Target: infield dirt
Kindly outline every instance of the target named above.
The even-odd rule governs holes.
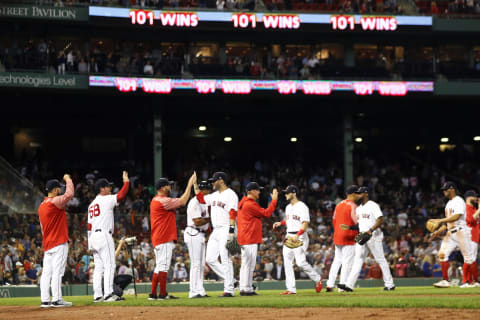
[[[320,319],[337,320],[380,319],[384,320],[403,319],[416,319],[420,320],[443,319],[478,319],[479,315],[478,310],[454,309],[419,309],[412,308],[408,309],[372,308],[228,308],[206,307],[144,307],[100,306],[84,306],[56,309],[43,309],[39,307],[25,306],[0,306],[0,313],[3,319],[17,320],[63,319],[67,320],[88,319],[100,319],[105,320],[109,319],[156,320],[180,320],[184,319],[193,320],[213,320],[217,319],[228,320],[262,320],[273,319],[277,320],[286,319]]]

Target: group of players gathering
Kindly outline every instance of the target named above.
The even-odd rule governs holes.
[[[257,259],[258,245],[262,243],[262,219],[269,219],[276,209],[279,192],[273,187],[269,206],[264,209],[257,203],[263,188],[256,181],[246,184],[246,195],[239,201],[237,194],[229,188],[227,174],[223,172],[215,172],[210,180],[197,182],[196,172],[190,177],[184,193],[178,198],[169,197],[173,183],[166,178],[159,178],[154,185],[157,192],[150,205],[151,239],[155,255],[155,266],[149,300],[178,299],[167,292],[167,278],[177,237],[175,210],[187,204],[187,226],[183,234],[191,259],[189,298],[208,298],[203,282],[204,269],[206,264],[224,281],[224,291],[220,298],[234,297],[237,283],[242,297],[258,295],[253,284],[253,275]],[[325,292],[333,292],[340,271],[340,277],[336,287],[339,292],[353,292],[364,261],[370,251],[382,270],[385,291],[395,290],[395,285],[383,249],[383,235],[381,228],[384,219],[379,205],[369,198],[369,188],[352,185],[345,188],[346,198],[336,206],[333,217],[335,255],[326,284]],[[453,182],[445,182],[441,188],[448,201],[445,210],[445,218],[428,220],[427,225],[432,240],[443,237],[439,253],[443,279],[433,285],[437,287],[449,287],[448,270],[449,266],[448,257],[458,247],[464,258],[462,288],[479,286],[476,260],[480,229],[480,210],[477,205],[478,197],[476,191],[470,190],[464,194],[465,200],[457,194],[458,190]],[[40,287],[42,308],[73,306],[62,298],[61,282],[68,254],[68,228],[65,207],[73,197],[74,187],[69,175],[65,174],[63,178],[66,184],[65,192],[59,180],[49,180],[46,184],[47,195],[38,210],[43,237],[44,259]],[[103,178],[95,182],[96,197],[88,207],[88,249],[92,252],[95,263],[93,278],[94,302],[113,302],[125,299],[114,291],[114,278],[116,265],[114,241],[112,237],[114,225],[114,209],[127,195],[129,188],[128,172],[123,171],[123,186],[117,194],[112,194],[112,183]],[[294,263],[313,281],[317,294],[323,289],[322,278],[307,261],[306,256],[309,240],[307,231],[310,220],[309,207],[299,199],[299,187],[290,184],[282,192],[289,203],[285,209],[285,220],[273,224],[273,229],[286,227],[283,254],[286,290],[280,295],[296,295]],[[241,253],[241,263],[239,283],[235,280],[231,254]],[[191,197],[192,188],[196,196]]]

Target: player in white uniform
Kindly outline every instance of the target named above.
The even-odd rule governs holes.
[[[285,209],[286,216],[285,220],[281,222],[277,222],[273,225],[273,229],[286,225],[287,229],[287,235],[303,242],[303,245],[294,249],[283,246],[283,256],[287,290],[280,295],[289,295],[296,294],[296,283],[293,265],[294,258],[298,267],[302,269],[315,283],[316,292],[320,292],[322,288],[321,276],[317,273],[307,261],[305,255],[309,245],[309,238],[306,232],[310,219],[309,208],[301,201],[297,199],[298,189],[295,185],[289,185],[286,189],[282,191],[285,194],[286,200],[290,202]]]
[[[443,239],[439,252],[439,258],[441,263],[443,280],[433,284],[435,285],[433,286],[442,288],[451,286],[448,277],[448,271],[449,265],[448,258],[454,249],[459,248],[464,258],[464,263],[470,265],[474,262],[471,256],[470,242],[471,236],[470,230],[467,226],[466,221],[466,203],[461,197],[456,194],[457,189],[454,183],[450,182],[445,182],[441,188],[444,194],[449,200],[446,205],[445,210],[445,218],[437,220],[441,223],[446,223],[446,227],[445,224],[432,234],[432,239],[440,236],[443,232],[447,231],[447,232]],[[469,270],[470,266],[466,269]]]
[[[187,227],[184,232],[184,241],[188,248],[191,263],[190,268],[190,283],[189,298],[200,298],[207,297],[203,284],[203,277],[205,265],[205,237],[210,224],[208,206],[200,203],[196,197],[189,200],[187,208]],[[198,184],[198,187],[204,195],[208,195],[212,189],[212,185],[207,181],[203,181]]]
[[[112,184],[103,178],[96,181],[95,185],[95,189],[98,194],[88,207],[88,248],[92,251],[95,264],[93,276],[94,302],[103,302],[120,301],[120,297],[116,296],[113,292],[113,283],[116,264],[115,255],[115,246],[112,236],[114,229],[114,207],[118,205],[125,197],[128,193],[129,183],[128,173],[124,170],[123,175],[123,186],[119,193],[114,195],[111,194]],[[104,295],[102,292],[102,275],[104,282]]]
[[[200,202],[210,206],[210,212],[211,222],[213,229],[208,241],[206,253],[206,262],[213,271],[220,277],[224,279],[224,292],[220,297],[234,297],[234,275],[233,264],[230,256],[225,246],[228,240],[234,237],[236,216],[238,209],[238,196],[233,190],[227,187],[226,183],[227,175],[223,172],[216,172],[210,180],[215,191],[211,194],[204,196],[200,191],[197,184],[194,184],[195,192]],[[220,255],[221,263],[217,262]]]
[[[356,210],[356,214],[358,223],[358,228],[360,232],[369,232],[372,236],[370,239],[365,245],[355,244],[355,255],[352,269],[345,284],[345,291],[349,292],[353,291],[353,289],[360,273],[364,261],[367,255],[368,251],[370,251],[381,269],[385,286],[384,287],[384,291],[390,291],[395,289],[392,276],[387,262],[385,258],[382,243],[383,237],[383,233],[380,228],[384,220],[382,212],[378,204],[369,199],[368,187],[362,187],[357,191],[360,195],[362,203]],[[350,227],[347,225],[341,225],[343,226]]]

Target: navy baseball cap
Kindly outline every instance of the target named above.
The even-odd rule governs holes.
[[[98,179],[95,183],[95,186],[94,186],[97,193],[100,192],[100,189],[109,186],[113,187],[114,184],[110,182],[106,179],[104,178],[100,178],[102,179]]]
[[[48,192],[52,191],[55,188],[61,188],[62,186],[59,181],[60,180],[54,179],[50,179],[52,180],[47,181],[45,190]]]
[[[212,177],[211,179],[213,183],[214,182],[221,179],[222,180],[226,181],[227,179],[227,174],[224,172],[215,172]]]
[[[441,190],[456,189],[457,189],[456,185],[452,182],[451,181],[447,181],[441,186]]]
[[[351,185],[346,188],[346,193],[347,195],[355,193],[358,193],[359,187],[356,185]]]
[[[369,193],[369,191],[368,187],[360,187],[355,193],[361,194],[362,193]]]
[[[213,188],[213,187],[210,181],[208,180],[206,181],[202,181],[198,184],[198,188],[201,190],[212,190]]]
[[[476,191],[474,190],[469,190],[465,192],[464,196],[465,198],[470,197],[478,197],[478,195]]]
[[[155,184],[156,190],[158,190],[163,187],[169,185],[171,186],[172,185],[176,182],[173,181],[170,181],[166,178],[159,178]]]
[[[251,182],[247,184],[246,188],[247,192],[253,190],[263,190],[264,188],[260,186],[257,182]]]
[[[299,190],[297,186],[294,185],[290,185],[285,188],[287,189],[282,190],[282,193],[286,194],[291,193],[299,193]]]

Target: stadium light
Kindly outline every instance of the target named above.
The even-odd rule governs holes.
[[[480,136],[476,136],[472,139],[475,141],[480,141]]]
[[[290,140],[290,141],[294,143],[298,141],[299,140],[295,137],[291,137]]]
[[[439,140],[443,143],[445,143],[449,142],[449,138],[447,137],[443,137]]]
[[[416,149],[417,151],[421,149],[422,148],[418,145],[417,144]]]
[[[200,131],[206,131],[207,129],[207,127],[202,125],[203,126],[199,126],[198,129]]]
[[[355,142],[360,143],[364,140],[360,137],[356,137],[358,138],[355,138]]]
[[[224,140],[226,142],[231,142],[232,141],[232,137],[225,137]]]

